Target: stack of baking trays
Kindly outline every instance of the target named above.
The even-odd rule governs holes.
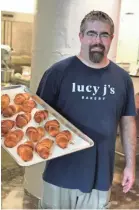
[[[3,148],[12,156],[19,165],[24,166],[28,166],[65,155],[84,149],[94,146],[94,141],[84,134],[62,116],[41,99],[36,95],[32,94],[26,86],[20,85],[18,86],[13,86],[2,88],[1,95],[1,115],[2,123],[1,121],[2,144]]]

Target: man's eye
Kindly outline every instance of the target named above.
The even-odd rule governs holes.
[[[101,37],[108,38],[109,36],[109,34],[101,34]]]
[[[92,37],[96,36],[96,34],[92,32],[90,32],[86,35],[90,36],[94,36]]]

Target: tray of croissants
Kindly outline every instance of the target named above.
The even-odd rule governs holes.
[[[18,86],[13,86],[2,88],[1,95],[1,138],[3,147],[12,157],[20,166],[28,166],[62,156],[84,149],[94,146],[94,141],[84,134],[68,121],[61,115],[46,103],[39,97],[31,92],[26,86],[22,85],[16,85]]]

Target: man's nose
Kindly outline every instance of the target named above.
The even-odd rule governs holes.
[[[96,36],[96,43],[101,43],[102,41],[99,34]]]

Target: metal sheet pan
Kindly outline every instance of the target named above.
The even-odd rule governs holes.
[[[31,95],[33,100],[35,100],[37,104],[37,107],[33,109],[31,115],[32,115],[32,119],[31,120],[22,130],[25,132],[28,127],[31,126],[38,127],[38,124],[33,119],[34,114],[36,111],[45,109],[48,110],[49,115],[47,119],[39,125],[40,126],[44,126],[44,125],[48,120],[55,119],[59,121],[60,125],[60,131],[67,129],[72,133],[72,144],[69,144],[67,148],[66,149],[62,149],[54,143],[53,150],[52,148],[51,154],[48,159],[43,159],[34,151],[33,157],[32,161],[24,162],[17,153],[17,146],[21,144],[28,140],[27,136],[25,134],[22,140],[13,148],[7,148],[4,144],[4,140],[2,136],[2,144],[3,148],[7,151],[20,166],[28,166],[36,164],[45,161],[62,156],[88,148],[93,146],[94,144],[93,140],[91,139],[83,133],[68,121],[51,107],[46,103],[39,97],[38,96],[31,93],[31,92],[26,86],[22,85],[16,85],[18,86],[14,86],[4,87],[2,89],[1,94],[6,94],[6,93],[10,96],[11,102],[12,105],[13,101],[13,100],[16,94],[25,92],[29,92]],[[1,118],[2,120],[7,119],[15,120],[17,114],[9,118],[4,118],[2,115]],[[55,142],[55,138],[52,137],[47,133],[44,138],[50,138],[54,140]]]

